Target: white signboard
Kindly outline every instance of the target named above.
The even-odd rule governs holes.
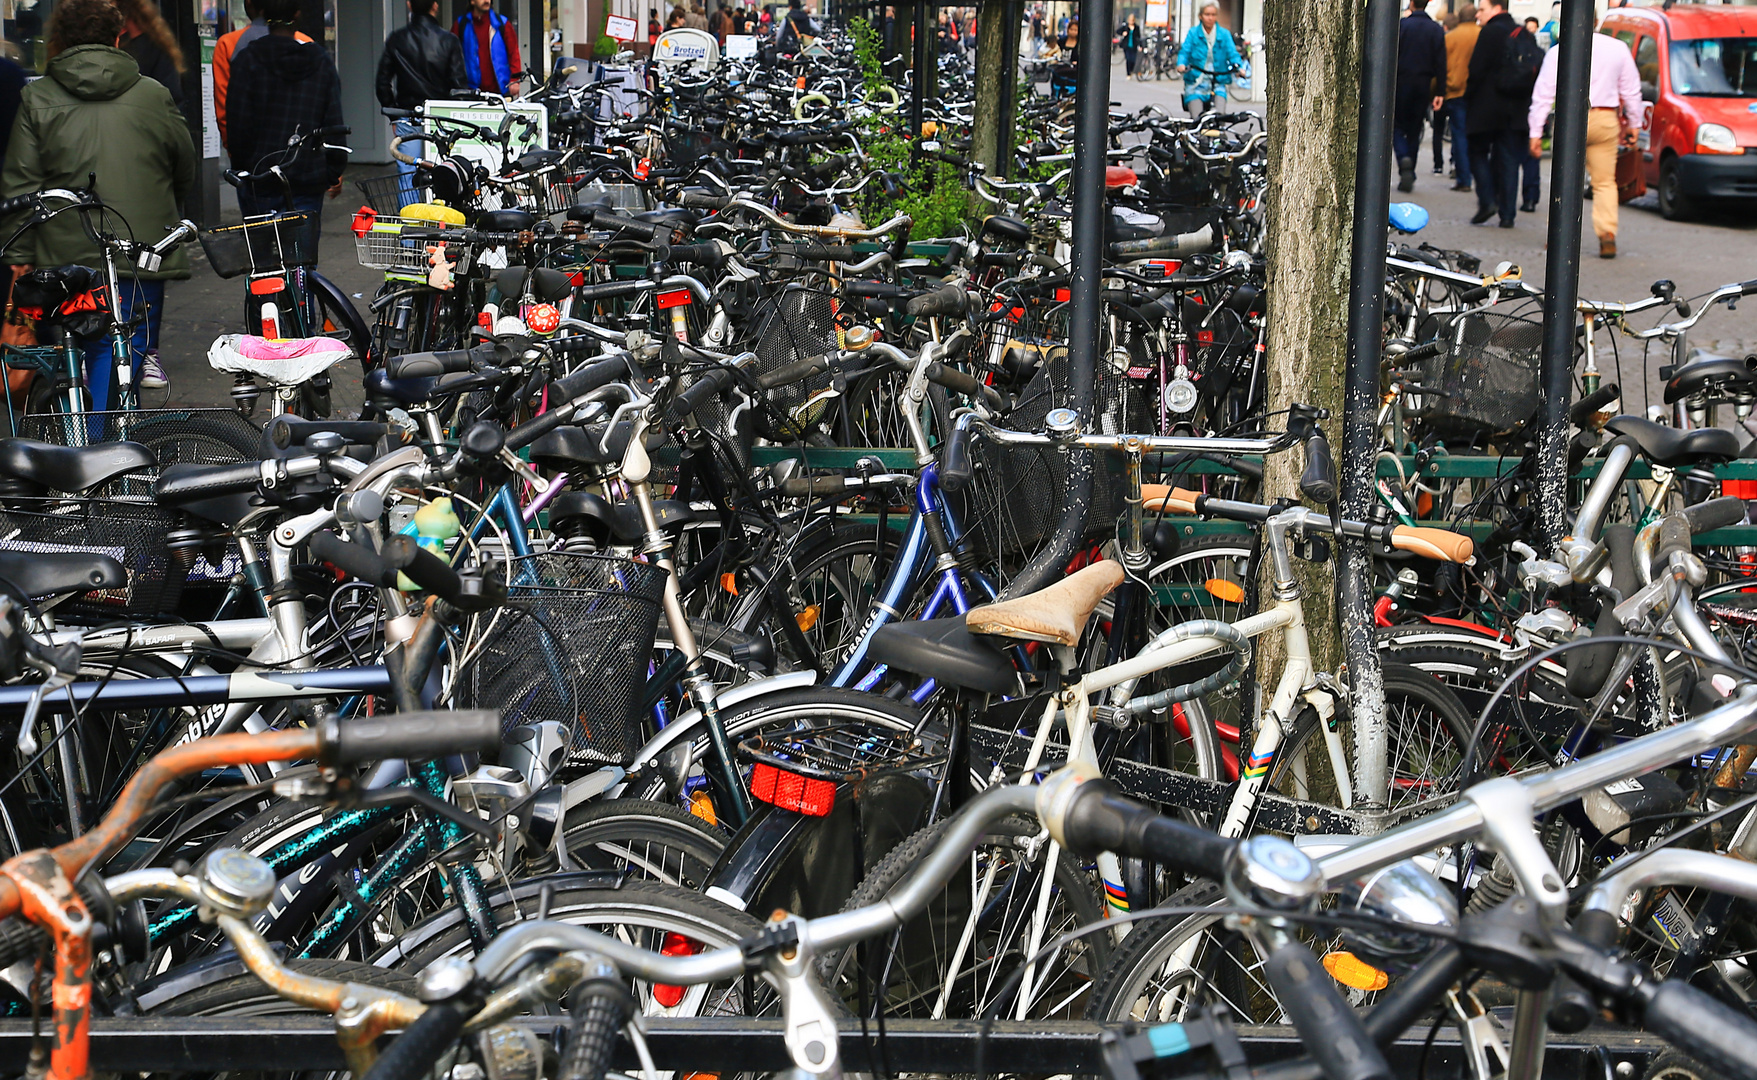
[[[612,38],[619,41],[633,41],[637,35],[638,25],[635,19],[617,15],[607,15],[605,33]]]
[[[202,63],[201,68],[201,86],[203,118],[203,158],[216,159],[221,156],[221,138],[215,110],[215,89],[212,63]]]
[[[1170,9],[1169,0],[1162,0],[1162,2],[1149,1],[1146,6],[1146,14],[1145,21],[1147,25],[1157,26],[1169,24],[1170,19]]]
[[[653,48],[652,59],[661,64],[686,64],[710,70],[717,65],[719,57],[718,43],[714,35],[696,28],[681,27],[669,30],[661,35]]]
[[[725,56],[730,59],[754,59],[758,54],[758,39],[753,35],[728,35],[725,44]]]
[[[504,109],[499,105],[441,100],[428,100],[425,107],[427,131],[460,131],[454,126],[434,123],[433,118],[444,117],[466,121],[491,133],[499,132],[510,114],[514,118],[510,128],[510,154],[514,159],[531,150],[547,148],[547,112],[542,104],[508,103]],[[452,150],[496,172],[504,167],[499,145],[476,138],[461,138],[455,144]],[[422,144],[424,156],[438,157],[438,145],[429,141]]]

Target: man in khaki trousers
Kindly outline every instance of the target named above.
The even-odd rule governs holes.
[[[1617,252],[1618,204],[1616,165],[1619,145],[1634,143],[1644,115],[1639,76],[1629,47],[1611,36],[1595,33],[1592,37],[1586,155],[1586,165],[1592,192],[1592,225],[1600,243],[1600,258],[1614,258]],[[1541,157],[1544,125],[1554,108],[1559,47],[1551,47],[1545,57],[1533,94],[1528,118],[1532,157]]]

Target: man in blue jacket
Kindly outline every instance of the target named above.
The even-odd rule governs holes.
[[[1410,12],[1400,21],[1398,59],[1394,108],[1394,145],[1399,173],[1398,191],[1408,192],[1413,189],[1425,118],[1430,105],[1436,112],[1443,108],[1447,74],[1447,54],[1444,28],[1426,13],[1428,0],[1410,0]]]
[[[507,17],[493,10],[493,0],[471,0],[469,11],[459,16],[454,25],[454,32],[460,40],[466,69],[471,86],[494,94],[509,95],[516,93],[522,74],[515,29]]]

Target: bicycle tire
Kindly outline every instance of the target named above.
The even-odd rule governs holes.
[[[727,837],[694,814],[670,804],[638,799],[617,799],[585,803],[568,811],[563,832],[570,859],[582,870],[610,870],[631,873],[634,877],[699,891],[726,846]]]

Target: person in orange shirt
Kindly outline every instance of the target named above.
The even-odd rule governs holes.
[[[245,0],[244,8],[250,20],[250,25],[222,36],[216,41],[213,58],[214,111],[222,145],[229,149],[227,130],[226,104],[232,58],[242,49],[258,38],[266,35],[269,31],[266,21],[261,14],[258,0]],[[308,44],[312,39],[303,33],[296,33],[296,40]]]

